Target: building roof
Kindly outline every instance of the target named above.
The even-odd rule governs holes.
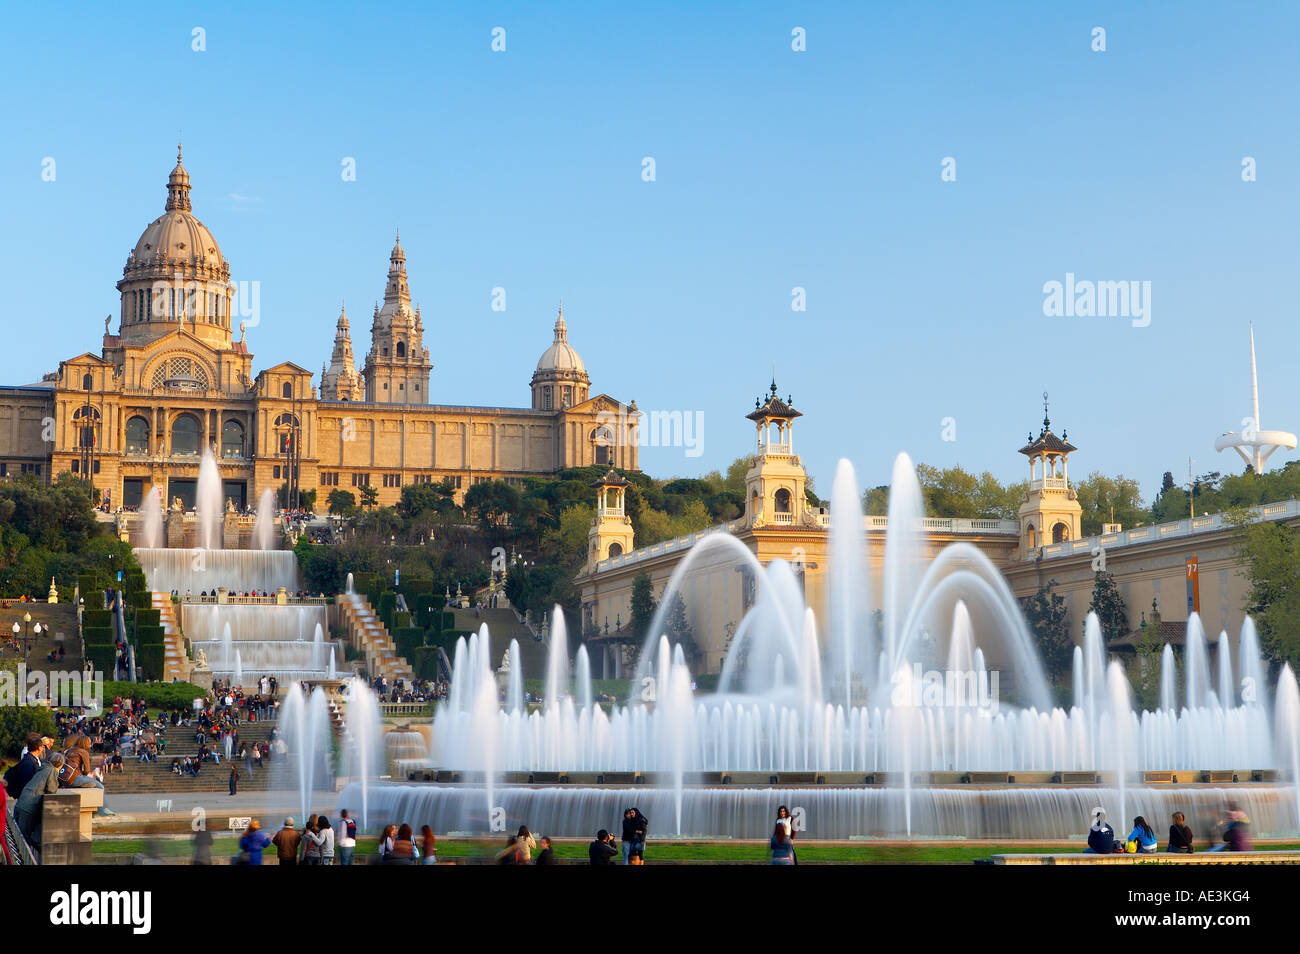
[[[630,482],[621,476],[612,468],[604,476],[589,485],[593,487],[608,486],[627,486]]]
[[[218,244],[210,231],[191,212],[189,173],[182,166],[179,148],[177,162],[169,177],[167,199],[164,213],[146,227],[130,255],[127,267],[158,263],[201,266],[223,269],[224,260]]]
[[[552,344],[539,359],[536,370],[540,374],[557,371],[585,373],[585,366],[579,354],[567,341],[567,325],[564,319],[561,304],[554,327],[554,338]]]
[[[1034,438],[1031,431],[1028,437],[1028,444],[1018,452],[1031,457],[1039,456],[1043,454],[1065,454],[1078,450],[1075,446],[1069,443],[1067,437],[1068,432],[1064,432],[1059,438],[1051,430],[1047,404],[1047,395],[1044,391],[1044,418],[1038,439]]]
[[[803,416],[801,412],[796,411],[793,406],[792,398],[788,396],[786,401],[782,401],[777,394],[777,387],[773,379],[770,387],[770,391],[765,402],[760,398],[756,398],[754,410],[745,416],[749,419],[756,421],[775,418],[792,419]]]

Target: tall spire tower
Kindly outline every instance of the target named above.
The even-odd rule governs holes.
[[[427,404],[429,375],[432,367],[428,351],[423,344],[423,328],[419,307],[412,308],[406,269],[406,259],[399,233],[390,256],[390,262],[382,307],[376,308],[372,326],[372,343],[363,370],[366,398],[369,402],[393,404]]]
[[[321,383],[321,401],[360,402],[364,400],[364,385],[361,375],[356,369],[347,314],[343,305],[336,327],[336,333],[329,367],[323,371]]]
[[[1269,457],[1280,448],[1295,449],[1297,445],[1296,434],[1273,430],[1263,430],[1260,421],[1259,394],[1253,324],[1250,327],[1251,402],[1252,416],[1242,419],[1242,433],[1230,431],[1220,436],[1215,443],[1216,452],[1232,447],[1256,473],[1261,473]]]

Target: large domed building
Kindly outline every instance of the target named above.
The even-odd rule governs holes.
[[[637,410],[604,394],[591,397],[589,375],[569,336],[562,312],[531,380],[530,407],[475,407],[431,404],[432,355],[424,343],[423,316],[412,300],[400,236],[391,251],[383,298],[373,309],[370,346],[358,370],[345,308],[336,319],[330,361],[319,378],[288,360],[255,373],[241,317],[252,317],[247,285],[237,284],[213,232],[192,212],[191,179],[179,153],[168,178],[163,213],[145,227],[123,267],[117,330],[107,317],[100,353],[83,352],[31,385],[0,388],[0,476],[31,472],[47,480],[64,471],[88,475],[106,506],[133,508],[155,487],[169,506],[193,507],[200,459],[209,447],[218,461],[225,497],[238,508],[254,502],[265,487],[319,488],[318,510],[333,488],[375,488],[379,505],[396,503],[404,485],[451,480],[460,495],[475,483],[491,480],[517,481],[591,463],[638,470]]]

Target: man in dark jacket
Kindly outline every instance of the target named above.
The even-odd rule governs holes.
[[[24,789],[41,766],[45,750],[41,735],[33,733],[28,735],[26,742],[27,750],[16,767],[11,796],[17,798],[21,795]]]
[[[589,844],[589,864],[594,865],[610,865],[617,852],[611,842],[611,837],[607,830],[602,829],[597,832],[596,840]]]

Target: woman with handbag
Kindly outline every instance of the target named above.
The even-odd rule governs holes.
[[[398,830],[393,842],[393,847],[386,857],[386,863],[396,865],[415,865],[419,857],[419,851],[413,839],[411,825],[403,824]]]

